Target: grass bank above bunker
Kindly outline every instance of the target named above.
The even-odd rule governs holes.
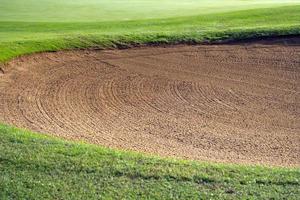
[[[155,19],[128,21],[98,22],[23,22],[0,21],[0,61],[6,61],[17,56],[36,52],[49,51],[55,51],[63,49],[86,48],[107,48],[126,47],[134,45],[157,44],[196,43],[209,42],[227,40],[236,40],[261,37],[265,36],[294,35],[300,34],[300,5],[281,7],[271,8],[264,8],[212,14],[162,19]]]

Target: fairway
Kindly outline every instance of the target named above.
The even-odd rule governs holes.
[[[18,21],[23,22],[92,22],[138,20],[160,18],[178,17],[212,13],[225,12],[237,10],[243,10],[257,8],[266,8],[292,5],[298,2],[297,0],[245,0],[187,0],[183,1],[177,0],[97,0],[41,0],[40,1],[32,0],[23,1],[19,0],[1,0],[0,11],[0,21],[9,21],[14,22]]]
[[[297,199],[300,195],[300,130],[299,126],[300,50],[300,0],[95,0],[0,0],[0,199],[253,199]]]

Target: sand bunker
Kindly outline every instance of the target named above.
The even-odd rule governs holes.
[[[33,130],[73,140],[82,140],[111,147],[133,150],[165,156],[172,156],[191,159],[224,162],[289,166],[300,166],[300,47],[298,37],[263,43],[253,42],[245,44],[223,45],[210,45],[138,48],[127,50],[113,50],[97,51],[87,50],[37,54],[16,59],[2,67],[0,79],[0,121]]]

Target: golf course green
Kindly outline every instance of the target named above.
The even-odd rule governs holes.
[[[6,125],[0,123],[0,199],[193,199],[298,199],[300,195],[300,168],[290,168],[263,166],[247,166],[232,164],[220,164],[164,158],[119,150],[114,150],[99,146],[75,142],[66,141]],[[0,80],[2,65],[18,56],[40,52],[73,49],[86,49],[128,48],[135,46],[169,44],[196,44],[240,40],[274,36],[300,35],[300,0],[185,0],[62,0],[0,0]]]

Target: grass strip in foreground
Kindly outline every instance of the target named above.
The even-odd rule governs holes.
[[[263,199],[297,199],[300,195],[300,170],[296,168],[292,169],[282,168],[272,168],[253,166],[245,166],[218,164],[212,164],[189,161],[176,160],[147,156],[141,154],[109,149],[92,145],[68,142],[0,124],[0,199],[87,199],[112,198],[119,199],[123,198],[130,199],[197,199],[201,198],[208,199],[256,198]]]

